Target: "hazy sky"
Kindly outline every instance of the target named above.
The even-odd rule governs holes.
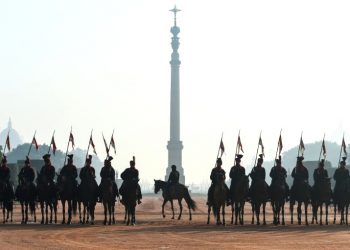
[[[302,129],[305,143],[321,140],[325,131],[327,140],[340,142],[344,128],[346,137],[350,141],[347,129],[350,124],[347,87],[350,80],[350,2],[330,0],[271,1],[195,0],[188,1],[140,0],[127,1],[117,0],[90,1],[86,0],[30,0],[1,0],[0,5],[0,89],[2,105],[0,116],[0,129],[5,128],[10,115],[14,126],[28,143],[36,128],[38,143],[49,143],[52,131],[56,128],[56,141],[59,149],[65,149],[71,124],[78,147],[86,148],[92,127],[99,156],[104,156],[101,132],[109,139],[112,130],[116,129],[117,156],[113,163],[116,169],[121,170],[128,166],[128,161],[135,155],[142,179],[164,178],[167,161],[167,143],[169,135],[170,73],[171,37],[170,28],[173,23],[173,15],[169,10],[176,4],[181,11],[178,15],[178,24],[181,30],[180,36],[181,138],[184,144],[183,163],[188,184],[209,178],[210,170],[214,164],[220,138],[223,131],[226,154],[223,158],[224,168],[228,171],[233,162],[237,133],[241,129],[242,142],[246,153],[242,163],[247,166],[252,164],[260,130],[268,159],[274,157],[279,132],[282,127],[284,146],[286,150],[298,144]]]

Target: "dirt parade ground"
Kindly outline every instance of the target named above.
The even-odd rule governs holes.
[[[289,213],[287,211],[287,226],[273,226],[270,207],[268,207],[267,226],[258,226],[250,224],[251,217],[250,204],[246,205],[245,226],[230,225],[231,210],[227,208],[226,226],[216,226],[213,217],[210,225],[206,225],[207,213],[204,196],[194,196],[193,199],[197,202],[198,208],[194,213],[192,222],[188,221],[188,209],[184,209],[183,219],[179,220],[171,220],[170,207],[166,208],[167,216],[164,220],[161,216],[161,196],[145,196],[141,205],[137,207],[137,224],[133,226],[126,226],[122,223],[124,215],[122,205],[117,204],[117,224],[109,226],[102,225],[103,215],[103,210],[100,203],[97,207],[97,214],[96,225],[78,225],[78,217],[73,218],[73,225],[61,225],[61,206],[59,206],[58,224],[50,225],[43,225],[31,223],[24,225],[20,225],[20,205],[15,206],[14,222],[0,225],[0,249],[95,249],[99,248],[110,249],[173,249],[177,248],[184,249],[306,249],[350,249],[350,227],[331,224],[327,226],[313,225],[308,226],[302,225],[291,225]],[[177,201],[175,207],[178,213]]]

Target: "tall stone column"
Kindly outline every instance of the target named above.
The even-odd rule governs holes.
[[[168,152],[168,167],[167,167],[165,179],[168,180],[169,173],[171,172],[171,166],[175,164],[180,174],[180,183],[185,184],[185,178],[183,169],[182,164],[182,153],[183,145],[180,139],[180,85],[179,68],[181,63],[179,59],[179,55],[178,51],[179,45],[179,40],[178,36],[180,29],[176,23],[176,15],[180,10],[175,7],[170,11],[174,13],[174,25],[170,31],[173,35],[171,44],[173,51],[171,55],[171,59],[170,63],[171,67],[171,91],[170,114],[170,139],[167,146]]]

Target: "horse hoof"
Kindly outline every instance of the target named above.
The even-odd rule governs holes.
[[[105,226],[107,222],[105,221],[103,223]]]
[[[62,220],[61,224],[65,224],[65,220]]]
[[[91,220],[90,225],[94,225],[94,222],[92,221]]]
[[[109,225],[111,225],[112,224],[110,220],[108,224]]]
[[[285,224],[285,222],[282,222],[283,227]]]
[[[163,219],[164,218],[167,216],[163,215]]]
[[[263,225],[266,225],[266,222],[263,222]]]
[[[71,221],[69,221],[65,224],[70,225],[71,225]]]
[[[44,221],[42,219],[41,224],[44,224]]]

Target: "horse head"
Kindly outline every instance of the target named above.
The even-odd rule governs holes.
[[[154,192],[157,194],[160,190],[161,188],[162,190],[164,185],[162,185],[163,181],[159,180],[155,180],[154,178],[154,183],[155,181],[154,186]]]

